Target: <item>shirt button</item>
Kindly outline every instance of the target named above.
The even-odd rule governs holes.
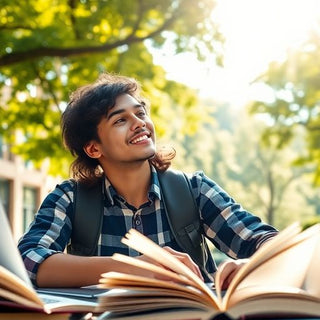
[[[136,219],[135,223],[138,227],[141,223],[141,220],[140,219]]]

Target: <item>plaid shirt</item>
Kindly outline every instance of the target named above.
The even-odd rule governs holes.
[[[200,172],[196,172],[189,176],[193,191],[203,224],[206,237],[220,250],[233,258],[245,258],[251,256],[264,241],[274,236],[277,232],[274,228],[264,223],[257,217],[246,211],[238,204],[222,189],[213,181]],[[161,246],[169,246],[177,250],[181,251],[170,230],[161,197],[159,181],[156,170],[152,167],[152,180],[148,195],[148,201],[139,208],[134,207],[125,201],[116,191],[106,177],[105,182],[104,214],[101,232],[98,243],[98,256],[112,256],[115,252],[136,257],[139,253],[121,243],[121,239],[129,229],[134,228],[148,237]],[[28,230],[20,240],[18,246],[31,280],[36,284],[36,275],[39,265],[48,257],[53,254],[64,251],[70,240],[72,230],[74,189],[75,184],[73,180],[66,180],[53,190],[44,200]],[[215,272],[215,267],[213,260],[209,259],[206,267],[209,273]]]

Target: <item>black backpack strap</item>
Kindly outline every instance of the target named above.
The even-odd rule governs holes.
[[[178,244],[184,251],[188,253],[201,269],[205,269],[205,265],[208,257],[209,251],[208,247],[203,235],[203,228],[200,219],[200,213],[197,205],[196,205],[189,180],[183,172],[175,170],[168,170],[158,174],[161,188],[161,192],[164,197],[164,203],[169,224],[175,238]]]
[[[74,196],[74,213],[72,230],[71,241],[67,248],[68,253],[85,256],[91,256],[96,254],[98,241],[101,231],[104,206],[103,207],[104,183],[104,179],[101,178],[97,183],[89,187],[80,182],[76,182]]]

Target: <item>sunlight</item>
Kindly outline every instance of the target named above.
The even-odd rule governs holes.
[[[320,14],[320,0],[217,0],[217,7],[213,14],[213,19],[218,22],[226,39],[225,48],[225,68],[217,68],[210,59],[205,63],[198,62],[195,57],[190,54],[182,54],[173,57],[167,54],[160,54],[155,56],[155,62],[161,64],[167,70],[169,78],[179,81],[199,90],[201,95],[229,102],[236,107],[241,107],[254,95],[260,94],[249,84],[268,67],[269,61],[285,59],[287,49],[297,47],[308,37],[309,30],[316,27]]]
[[[316,26],[316,22],[319,17],[320,11],[320,1],[314,0],[219,0],[216,14],[213,14],[213,18],[216,17],[226,38],[227,53],[225,63],[229,68],[233,67],[242,69],[247,77],[251,78],[256,76],[267,67],[268,63],[272,60],[280,60],[284,58],[288,47],[296,47],[307,38],[308,31]]]

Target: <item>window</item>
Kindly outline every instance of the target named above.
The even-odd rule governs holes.
[[[7,214],[9,214],[10,192],[10,180],[0,178],[0,198],[5,210]]]
[[[13,156],[10,150],[10,146],[4,142],[3,138],[0,135],[0,159],[2,159],[11,161],[13,160]]]
[[[4,158],[5,145],[4,144],[1,135],[0,137],[0,158]]]
[[[28,187],[25,186],[23,189],[23,231],[27,231],[26,230],[31,222],[32,222],[37,209],[37,199],[38,191],[36,188]]]

